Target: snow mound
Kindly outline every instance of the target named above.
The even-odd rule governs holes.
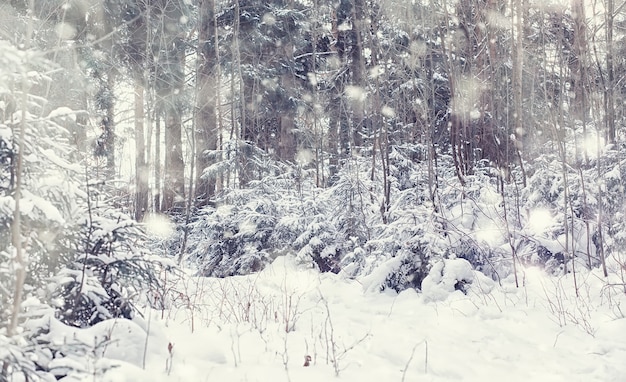
[[[92,381],[98,371],[98,382],[247,381],[394,381],[471,382],[500,381],[622,381],[626,371],[626,319],[606,302],[606,287],[600,271],[586,273],[581,269],[576,275],[581,298],[576,298],[572,275],[556,279],[537,268],[523,269],[524,288],[516,288],[513,277],[504,278],[497,284],[476,270],[464,259],[447,259],[436,262],[423,284],[423,295],[411,288],[397,293],[372,293],[358,281],[304,267],[294,256],[279,256],[272,264],[256,274],[223,278],[204,278],[182,273],[179,278],[168,279],[168,287],[175,292],[168,307],[162,311],[146,307],[138,328],[123,319],[89,329],[59,328],[77,332],[80,340],[113,331],[108,343],[117,341],[117,348],[108,347],[105,357],[96,354],[87,360],[84,372],[71,374],[82,378],[65,381]],[[149,332],[145,368],[137,365],[145,340],[141,332]],[[626,298],[619,287],[612,296],[613,306],[626,305]],[[66,369],[75,370],[81,366],[68,361]],[[131,362],[119,361],[125,350]],[[307,356],[312,359],[308,367],[303,364]],[[65,336],[70,342],[73,332]]]
[[[92,327],[83,329],[67,326],[55,319],[50,324],[50,331],[47,337],[50,342],[58,344],[73,344],[89,348],[97,359],[102,358],[121,361],[132,364],[139,367],[143,366],[144,350],[147,333],[135,322],[125,319],[113,319],[100,322]],[[69,358],[61,360],[55,360],[55,367],[59,367],[61,363],[67,363],[73,361]],[[70,365],[64,365],[70,370],[75,369]]]
[[[144,346],[146,339],[146,332],[134,322],[124,319],[104,321],[95,325],[92,329],[94,338],[99,337],[110,342],[103,348],[102,357],[114,360],[124,361],[141,367],[143,362]]]
[[[479,272],[474,271],[470,263],[466,259],[444,259],[434,264],[429,273],[422,282],[422,292],[425,301],[442,301],[447,299],[449,295],[458,291],[466,294],[470,291],[479,294],[486,294],[490,293],[494,286],[494,282]]]
[[[48,118],[69,118],[75,122],[76,122],[76,112],[73,110],[67,107],[60,107],[54,110],[53,110],[49,113]]]

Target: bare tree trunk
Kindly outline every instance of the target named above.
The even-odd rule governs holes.
[[[331,124],[337,124],[338,141],[328,143],[332,145],[337,144],[338,160],[338,167],[350,156],[355,146],[360,146],[362,132],[360,127],[363,123],[363,104],[360,93],[364,92],[363,85],[363,74],[364,68],[362,54],[360,27],[363,21],[363,7],[362,0],[342,0],[337,3],[332,32],[337,41],[333,48],[337,53],[339,63],[334,80],[335,82],[333,89],[332,101],[330,106],[332,118]],[[345,94],[348,85],[354,86],[353,94]],[[352,24],[351,29],[341,28],[339,27]],[[329,150],[331,153],[336,150],[332,146]],[[336,130],[331,126],[331,134]]]
[[[297,142],[293,131],[295,130],[295,123],[293,115],[287,113],[280,116],[279,121],[280,133],[279,152],[279,156],[281,160],[288,161],[294,161],[297,150]]]
[[[26,74],[24,73],[22,88],[22,103],[21,118],[18,137],[18,150],[15,168],[15,180],[14,201],[15,205],[13,213],[13,219],[11,223],[11,242],[15,252],[15,284],[13,298],[13,305],[9,325],[7,331],[8,336],[15,334],[21,305],[27,265],[23,252],[21,222],[22,175],[23,167],[24,132],[27,127],[26,119],[27,97],[27,91],[28,87]]]
[[[153,166],[155,166],[153,155],[153,146],[154,130],[153,121],[154,123],[153,101],[148,89],[146,108],[144,112],[145,120],[145,151],[146,165],[145,169],[149,180],[151,176],[155,176]],[[156,191],[153,187],[150,186],[150,182],[148,180],[148,190],[147,205],[148,211],[151,211],[155,212],[154,205],[154,195]]]
[[[105,139],[104,145],[106,148],[107,176],[114,177],[116,173],[115,154],[115,121],[114,123],[115,113],[114,103],[111,99],[106,110],[106,116],[103,122],[104,135]],[[112,94],[113,94],[115,82],[115,74],[113,70],[110,70],[107,74],[107,90]]]
[[[324,148],[324,131],[320,128],[320,124],[317,105],[319,101],[319,94],[316,86],[314,86],[312,91],[313,101],[313,129],[315,136],[315,157],[316,183],[317,187],[322,187],[325,183],[325,174],[324,167],[325,163]],[[310,66],[317,81],[318,70],[316,62],[317,58],[317,50],[318,32],[317,27],[313,27],[311,32],[312,50],[312,54],[310,58]],[[317,13],[319,8],[318,5],[318,0],[313,0],[313,9],[315,13],[314,18],[319,16]]]
[[[596,251],[601,263],[602,268],[604,276],[608,278],[608,273],[606,265],[604,247],[604,237],[603,232],[604,216],[603,209],[604,211],[603,191],[600,183],[598,183],[598,190],[596,198],[597,200],[597,236]],[[598,178],[601,179],[602,178],[601,171],[601,160],[596,160],[597,166]],[[597,153],[599,157],[601,150],[600,140],[600,136],[598,133],[597,140]]]
[[[22,183],[24,137],[27,126],[28,90],[29,86],[27,72],[22,74],[22,85],[21,114],[18,138],[18,149],[15,167],[15,189],[13,194],[14,204],[13,219],[11,223],[11,243],[15,252],[14,265],[15,263],[15,283],[13,297],[13,304],[9,323],[6,334],[10,337],[16,334],[23,295],[24,286],[26,275],[27,263],[22,242],[21,213]],[[28,21],[27,32],[25,43],[25,50],[29,50],[33,31],[33,19],[31,14]],[[32,12],[34,4],[34,0],[29,0],[29,8]],[[24,63],[24,69],[28,63]],[[6,363],[3,367],[7,367]]]
[[[379,76],[376,76],[373,82],[375,91],[372,97],[372,102],[369,104],[371,113],[370,117],[373,127],[372,157],[372,165],[371,180],[374,181],[375,168],[376,146],[378,144],[382,169],[382,175],[383,197],[380,208],[381,218],[384,224],[388,224],[389,220],[389,212],[391,205],[391,184],[390,159],[389,154],[391,150],[391,146],[389,138],[388,123],[383,116],[383,102],[381,98],[382,91]],[[377,20],[371,20],[370,29],[370,35],[368,41],[368,46],[371,52],[371,63],[373,67],[379,66],[378,57],[380,50],[377,34]],[[374,13],[370,11],[369,14]]]
[[[295,129],[295,125],[294,110],[283,110],[279,118],[279,137],[278,152],[280,160],[289,161],[294,161],[297,149],[297,144],[296,137],[294,133]],[[293,89],[296,85],[291,71],[281,75],[281,85],[285,90]],[[293,60],[293,44],[286,44],[284,51],[284,54],[291,60]]]
[[[173,88],[166,100],[165,113],[166,124],[165,137],[165,171],[162,207],[163,211],[171,211],[175,209],[183,208],[185,201],[184,166],[182,143],[182,94],[185,83],[184,73],[185,63],[185,45],[180,36],[174,40],[174,47],[170,54],[176,55],[171,58],[173,66],[178,68],[173,72],[179,72],[172,85]]]
[[[587,97],[587,59],[587,29],[584,0],[572,0],[572,13],[574,24],[574,42],[573,44],[574,48],[573,57],[568,60],[574,81],[573,82],[573,90],[575,97],[575,101],[572,110],[573,115],[582,121],[583,125],[583,134],[586,135],[586,118],[588,106],[586,101]],[[585,152],[585,158],[587,157],[586,148],[584,148]]]
[[[606,14],[605,18],[606,28],[606,66],[607,74],[605,106],[606,108],[605,113],[607,128],[607,143],[611,144],[615,142],[616,135],[615,124],[615,96],[614,92],[615,82],[614,63],[613,40],[614,7],[614,0],[607,0],[606,5]]]
[[[328,185],[332,185],[332,183],[335,179],[339,170],[340,147],[339,132],[339,117],[337,110],[338,106],[331,106],[333,113],[329,121],[329,126],[326,152],[329,154],[329,168]]]
[[[216,188],[215,176],[203,177],[204,169],[214,163],[214,158],[206,155],[205,150],[213,151],[217,149],[216,99],[217,87],[215,68],[219,64],[217,60],[218,50],[215,21],[215,0],[201,0],[199,7],[200,22],[198,41],[198,61],[196,77],[196,119],[195,140],[196,148],[195,152],[196,158],[196,203],[198,207],[204,206],[214,196]]]
[[[165,171],[162,207],[162,211],[171,211],[175,208],[181,207],[184,203],[184,164],[182,150],[182,119],[180,107],[176,105],[169,105],[166,114],[165,147],[166,147],[165,158]]]
[[[238,178],[240,187],[245,187],[252,178],[250,167],[248,166],[247,145],[251,144],[251,134],[248,130],[252,128],[253,118],[248,115],[246,101],[249,97],[243,74],[240,39],[241,30],[240,27],[240,21],[241,13],[239,0],[235,0],[234,19],[233,34],[234,32],[234,43],[232,49],[234,58],[236,62],[237,74],[237,80],[239,84],[239,103],[238,108],[239,114],[239,133],[240,143],[237,148],[239,161],[238,165],[239,169]],[[234,113],[230,118],[235,118]]]
[[[359,147],[364,145],[364,138],[368,135],[365,130],[364,117],[365,113],[364,108],[364,95],[366,91],[364,78],[365,66],[363,55],[363,41],[366,18],[364,14],[364,0],[353,0],[353,7],[352,18],[353,16],[352,30],[355,40],[351,53],[351,64],[350,68],[352,76],[350,83],[364,93],[352,102],[352,140],[355,146]]]
[[[219,159],[223,161],[224,137],[225,130],[223,124],[223,114],[221,106],[222,94],[221,95],[222,83],[222,74],[220,62],[221,62],[219,38],[218,17],[215,1],[213,1],[213,32],[215,61],[215,79],[215,97],[216,99],[215,104],[216,110],[215,114],[216,122],[216,133],[218,142],[216,142],[216,146],[220,151]],[[230,178],[230,173],[220,173],[216,180],[214,194],[219,193],[223,188],[224,190],[225,177]],[[228,140],[232,140],[233,136],[233,132],[232,131]]]
[[[438,212],[436,201],[438,185],[436,160],[437,150],[435,134],[436,134],[436,125],[437,113],[436,108],[432,107],[428,109],[426,123],[427,144],[428,156],[428,182],[430,199],[436,212]],[[433,66],[435,59],[435,53],[433,49],[428,49],[427,62],[428,63],[425,67],[427,78],[431,79],[429,86],[429,98],[435,101],[437,94],[434,81],[434,77],[435,70]],[[420,21],[424,24],[426,24],[424,11],[420,15]],[[412,80],[417,82],[417,77]]]
[[[145,116],[144,109],[144,89],[141,80],[137,79],[135,86],[135,148],[136,152],[135,165],[135,187],[135,220],[141,221],[148,208],[148,170],[146,165],[144,127],[144,120]]]
[[[449,129],[450,143],[455,171],[461,185],[465,185],[465,172],[462,165],[462,160],[459,147],[461,143],[459,139],[460,121],[461,116],[451,115],[449,123]],[[457,77],[452,64],[452,57],[451,52],[449,52],[446,40],[447,37],[442,30],[439,34],[441,45],[442,53],[444,57],[446,70],[447,68],[450,94],[453,99],[456,93],[456,79]],[[446,23],[449,23],[450,17],[446,0],[444,0],[443,5]]]
[[[161,181],[161,117],[160,112],[161,109],[160,104],[161,104],[158,100],[154,112],[155,129],[154,136],[155,145],[154,164],[154,174],[155,178],[154,191],[154,212],[162,212],[161,194],[161,190],[162,186]]]
[[[574,228],[569,226],[568,220],[568,215],[569,211],[568,206],[571,203],[569,193],[569,181],[567,157],[567,146],[566,137],[559,134],[559,129],[564,129],[565,125],[565,112],[563,102],[559,102],[558,113],[555,125],[555,140],[558,147],[558,151],[561,161],[563,192],[563,214],[564,248],[564,259],[563,268],[565,273],[567,273],[568,264],[568,260],[573,257],[573,253],[570,248],[570,236]],[[564,78],[564,68],[562,65],[558,67],[559,73],[559,78]],[[560,32],[561,41],[565,41],[564,32],[562,29]]]
[[[515,40],[515,57],[513,65],[514,77],[514,88],[513,92],[514,98],[514,124],[515,128],[514,132],[515,136],[514,149],[518,159],[522,171],[524,188],[526,185],[526,175],[524,170],[523,161],[521,153],[524,132],[523,115],[523,40],[523,11],[522,0],[515,0],[515,20],[514,25],[516,39]],[[510,163],[508,156],[505,161],[507,165]],[[509,145],[507,143],[507,153]]]

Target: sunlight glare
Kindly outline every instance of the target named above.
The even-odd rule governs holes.
[[[541,234],[545,232],[549,227],[553,225],[554,219],[552,215],[548,209],[538,208],[531,211],[528,216],[527,227],[529,231],[535,234]]]
[[[592,159],[597,159],[598,155],[602,153],[602,151],[605,146],[605,142],[603,137],[599,137],[600,141],[599,144],[600,148],[600,152],[598,152],[598,139],[597,134],[591,133],[585,137],[580,144],[580,149],[585,151],[588,157]]]
[[[148,233],[155,236],[160,238],[165,239],[169,237],[173,234],[174,230],[174,225],[166,215],[152,213],[154,214],[149,214],[144,218],[143,223]]]

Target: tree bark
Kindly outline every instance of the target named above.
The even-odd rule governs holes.
[[[16,334],[23,295],[27,264],[22,241],[21,212],[22,182],[23,159],[25,146],[24,141],[24,137],[27,124],[26,120],[27,116],[29,82],[27,73],[22,72],[22,83],[21,114],[18,138],[18,150],[15,165],[15,188],[13,194],[14,204],[13,218],[11,222],[11,243],[15,253],[14,263],[15,265],[15,281],[13,297],[13,304],[8,327],[7,328],[7,335],[10,337]],[[33,20],[32,15],[28,20],[27,33],[25,41],[25,51],[30,48],[33,31]],[[32,12],[34,5],[33,0],[29,0],[29,8]],[[0,376],[3,376],[7,363],[3,364],[3,372]],[[25,68],[29,64],[25,62],[22,67]]]
[[[155,125],[154,140],[155,144],[154,165],[154,174],[155,178],[153,202],[154,204],[154,212],[162,212],[161,193],[162,184],[161,181],[161,111],[160,102],[158,102],[155,109],[154,114]]]
[[[574,80],[572,84],[574,96],[574,101],[571,110],[575,118],[580,119],[583,124],[583,132],[586,133],[586,116],[588,111],[587,98],[587,62],[586,58],[587,52],[587,29],[585,13],[585,5],[583,0],[572,0],[572,12],[574,24],[573,45],[573,56],[569,61],[571,74]]]
[[[135,164],[135,221],[141,221],[148,208],[148,169],[146,163],[146,150],[144,128],[144,120],[145,116],[144,109],[144,89],[141,80],[137,79],[135,86],[135,107],[134,111],[135,119],[135,149],[136,153]]]
[[[605,110],[607,129],[607,143],[611,144],[615,142],[616,135],[615,124],[615,96],[614,92],[615,82],[614,63],[613,40],[614,8],[614,0],[607,0],[606,7],[606,56],[607,78],[605,101],[606,112]]]
[[[352,139],[355,146],[359,147],[365,145],[365,138],[369,135],[365,128],[365,123],[364,119],[365,113],[365,103],[366,85],[364,80],[365,76],[365,63],[363,57],[363,31],[365,28],[366,19],[364,15],[364,0],[353,0],[353,9],[352,16],[353,20],[352,27],[352,31],[354,38],[351,54],[351,63],[350,68],[352,76],[352,85],[359,89],[364,94],[357,100],[353,100],[352,105]]]
[[[174,67],[172,76],[174,83],[172,83],[172,91],[166,99],[167,104],[166,107],[165,146],[166,150],[165,154],[164,185],[162,207],[162,211],[172,211],[184,208],[185,200],[184,173],[184,165],[182,145],[182,94],[184,86],[185,49],[185,45],[179,37],[174,42],[174,50],[171,52],[174,56],[170,58]]]
[[[182,117],[179,105],[169,105],[166,114],[165,145],[166,146],[163,192],[162,210],[171,212],[175,209],[184,206],[184,164],[182,150]]]
[[[294,161],[297,149],[297,141],[294,133],[295,129],[295,122],[293,105],[289,104],[285,109],[281,111],[281,115],[278,119],[279,129],[279,137],[278,148],[279,158],[284,161]],[[297,85],[292,72],[288,71],[280,76],[281,87],[287,91],[294,89]],[[283,53],[289,61],[293,61],[293,43],[289,43],[284,46]]]
[[[199,6],[199,10],[198,63],[196,77],[196,127],[195,131],[196,181],[196,205],[200,207],[205,206],[210,199],[214,196],[216,188],[216,181],[214,176],[208,177],[203,177],[204,169],[214,163],[213,157],[206,155],[205,150],[213,151],[217,149],[216,97],[217,90],[215,76],[216,59],[218,50],[217,39],[214,35],[215,29],[215,0],[201,0]]]
[[[512,148],[515,152],[517,158],[521,169],[524,188],[526,185],[526,175],[522,158],[523,140],[525,134],[523,120],[523,115],[524,111],[523,106],[524,97],[523,88],[523,66],[524,48],[523,43],[524,39],[523,16],[524,11],[523,0],[515,0],[515,20],[514,24],[515,34],[515,52],[513,68],[514,76],[513,103],[514,101],[514,134],[515,140],[513,143]],[[509,165],[513,159],[509,157],[509,143],[505,147],[506,153],[505,164]]]
[[[115,116],[115,103],[112,99],[107,103],[106,116],[103,121],[104,137],[104,145],[106,149],[106,160],[107,176],[112,177],[116,174],[115,153],[115,124],[114,120]],[[107,81],[106,85],[109,93],[113,95],[115,80],[115,75],[112,69],[107,73]]]

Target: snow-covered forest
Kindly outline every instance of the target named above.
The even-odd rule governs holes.
[[[0,0],[0,382],[71,381],[409,381],[625,381],[626,373],[626,0]]]

